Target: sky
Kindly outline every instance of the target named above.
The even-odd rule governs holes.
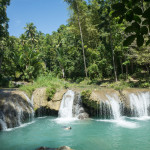
[[[67,19],[69,19],[69,11],[67,10],[68,6],[63,0],[11,0],[10,6],[8,6],[7,11],[7,15],[9,19],[9,28],[8,30],[11,37],[12,35],[18,37],[23,33],[25,32],[24,26],[25,27],[27,23],[29,23],[33,22],[34,24],[37,28],[37,30],[42,32],[46,34],[47,33],[51,34],[53,31],[57,31],[60,25],[65,24],[66,26],[67,22]]]

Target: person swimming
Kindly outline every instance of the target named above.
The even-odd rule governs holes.
[[[71,130],[73,128],[69,127],[71,126],[67,127],[65,125],[64,129],[67,130]]]

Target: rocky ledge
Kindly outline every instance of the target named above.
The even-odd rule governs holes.
[[[0,89],[0,130],[2,130],[6,128],[12,128],[20,125],[22,121],[23,122],[24,122],[31,118],[32,118],[33,110],[32,104],[31,103],[28,99],[24,92],[16,90],[17,89]]]

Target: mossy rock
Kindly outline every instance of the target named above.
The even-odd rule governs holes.
[[[46,91],[47,101],[51,101],[53,99],[54,95],[56,92],[56,88],[46,88]]]

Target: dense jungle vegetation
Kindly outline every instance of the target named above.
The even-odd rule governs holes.
[[[61,25],[58,29],[51,34],[43,34],[42,31],[37,31],[36,26],[32,23],[28,23],[24,28],[25,32],[18,37],[13,36],[9,36],[8,29],[8,20],[6,10],[7,6],[10,5],[10,0],[0,0],[0,87],[8,86],[11,81],[23,81],[32,82],[40,76],[48,76],[51,74],[56,77],[64,79],[67,81],[79,83],[86,79],[88,84],[98,84],[116,82],[128,83],[129,87],[150,87],[150,33],[149,35],[150,27],[150,4],[149,0],[89,0],[88,2],[84,0],[63,0],[67,3],[70,10],[70,17],[67,25]]]

